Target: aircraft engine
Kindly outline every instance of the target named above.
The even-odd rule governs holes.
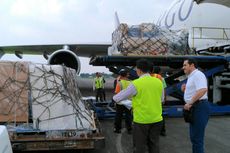
[[[53,65],[59,64],[60,65],[64,65],[68,67],[72,68],[76,70],[77,74],[79,74],[81,66],[79,57],[73,52],[67,49],[61,49],[56,51],[51,54],[48,60],[48,64]]]

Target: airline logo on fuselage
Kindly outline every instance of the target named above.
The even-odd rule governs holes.
[[[176,20],[180,21],[178,22],[182,22],[184,21],[190,16],[193,6],[193,0],[187,1],[189,0],[176,0],[173,4],[164,14],[160,19],[158,22],[159,27],[160,26],[163,26],[167,28],[172,28],[170,27],[174,26]]]

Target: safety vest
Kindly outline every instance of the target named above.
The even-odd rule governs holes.
[[[164,78],[159,74],[155,73],[154,73],[152,74],[151,75],[151,76],[157,78],[161,80],[163,84],[163,88],[166,88],[167,86],[167,85]]]
[[[133,118],[134,122],[142,124],[156,123],[157,122],[162,121],[162,108],[161,99],[163,87],[162,82],[158,79],[151,76],[145,76],[138,79],[137,79],[132,82],[135,87],[137,91],[137,94],[132,98],[133,114]]]
[[[96,89],[101,88],[103,88],[104,84],[103,78],[101,77],[96,77],[95,80],[95,87]]]
[[[123,90],[127,88],[129,86],[130,82],[131,81],[124,80],[120,80],[121,86],[121,90]]]

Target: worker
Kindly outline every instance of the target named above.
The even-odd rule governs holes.
[[[118,75],[115,79],[113,83],[113,87],[114,91],[116,90],[116,86],[118,81],[120,81],[120,75]]]
[[[192,121],[189,125],[190,133],[190,138],[192,145],[192,149],[193,153],[204,153],[204,139],[205,129],[208,122],[210,110],[210,108],[207,95],[207,80],[205,76],[201,71],[197,69],[197,64],[195,60],[193,59],[185,59],[183,63],[183,68],[184,72],[188,77],[186,85],[182,85],[182,91],[184,91],[184,98],[185,102],[184,109],[186,110],[190,110],[193,106],[193,110]]]
[[[100,102],[103,102],[103,89],[104,83],[103,79],[98,71],[97,73],[96,71],[96,77],[94,78],[93,85],[93,90],[96,91],[96,102],[98,102],[98,98],[100,98]]]
[[[116,76],[116,77],[113,82],[113,89],[114,93],[115,93],[117,82],[120,81],[120,75]],[[112,97],[110,104],[109,102],[109,105],[110,107],[114,107],[115,106],[115,102]]]
[[[161,68],[158,66],[152,66],[151,76],[155,77],[161,80],[163,84],[164,92],[162,100],[162,104],[165,104],[166,100],[166,89],[167,85],[164,78],[162,77],[161,72]],[[162,136],[166,136],[166,135],[165,120],[163,116],[163,123],[160,135]]]
[[[149,153],[159,153],[159,138],[162,125],[162,107],[161,100],[163,88],[162,82],[158,79],[154,77],[151,77],[149,73],[150,69],[150,63],[145,59],[141,59],[136,62],[136,72],[139,78],[131,82],[127,89],[123,90],[114,96],[113,95],[114,102],[119,102],[132,96],[133,123],[133,137],[134,153],[144,153],[147,146]]]
[[[131,134],[132,126],[132,119],[131,110],[124,105],[119,103],[117,103],[116,106],[116,111],[114,127],[114,132],[117,133],[121,133],[123,113],[125,113],[125,119],[126,127],[128,134]],[[119,72],[119,80],[117,80],[115,91],[115,95],[116,94],[123,90],[127,88],[130,83],[129,78],[128,80],[128,75],[129,75],[128,71],[124,69],[121,69]]]

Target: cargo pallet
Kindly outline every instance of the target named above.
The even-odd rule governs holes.
[[[105,138],[102,134],[100,130],[101,129],[91,130],[83,130],[85,129],[79,130],[53,130],[43,131],[31,129],[17,128],[8,128],[8,131],[13,151],[36,151],[41,150],[45,151],[50,150],[66,150],[71,149],[69,150],[80,149],[91,149],[104,148],[105,144]]]

